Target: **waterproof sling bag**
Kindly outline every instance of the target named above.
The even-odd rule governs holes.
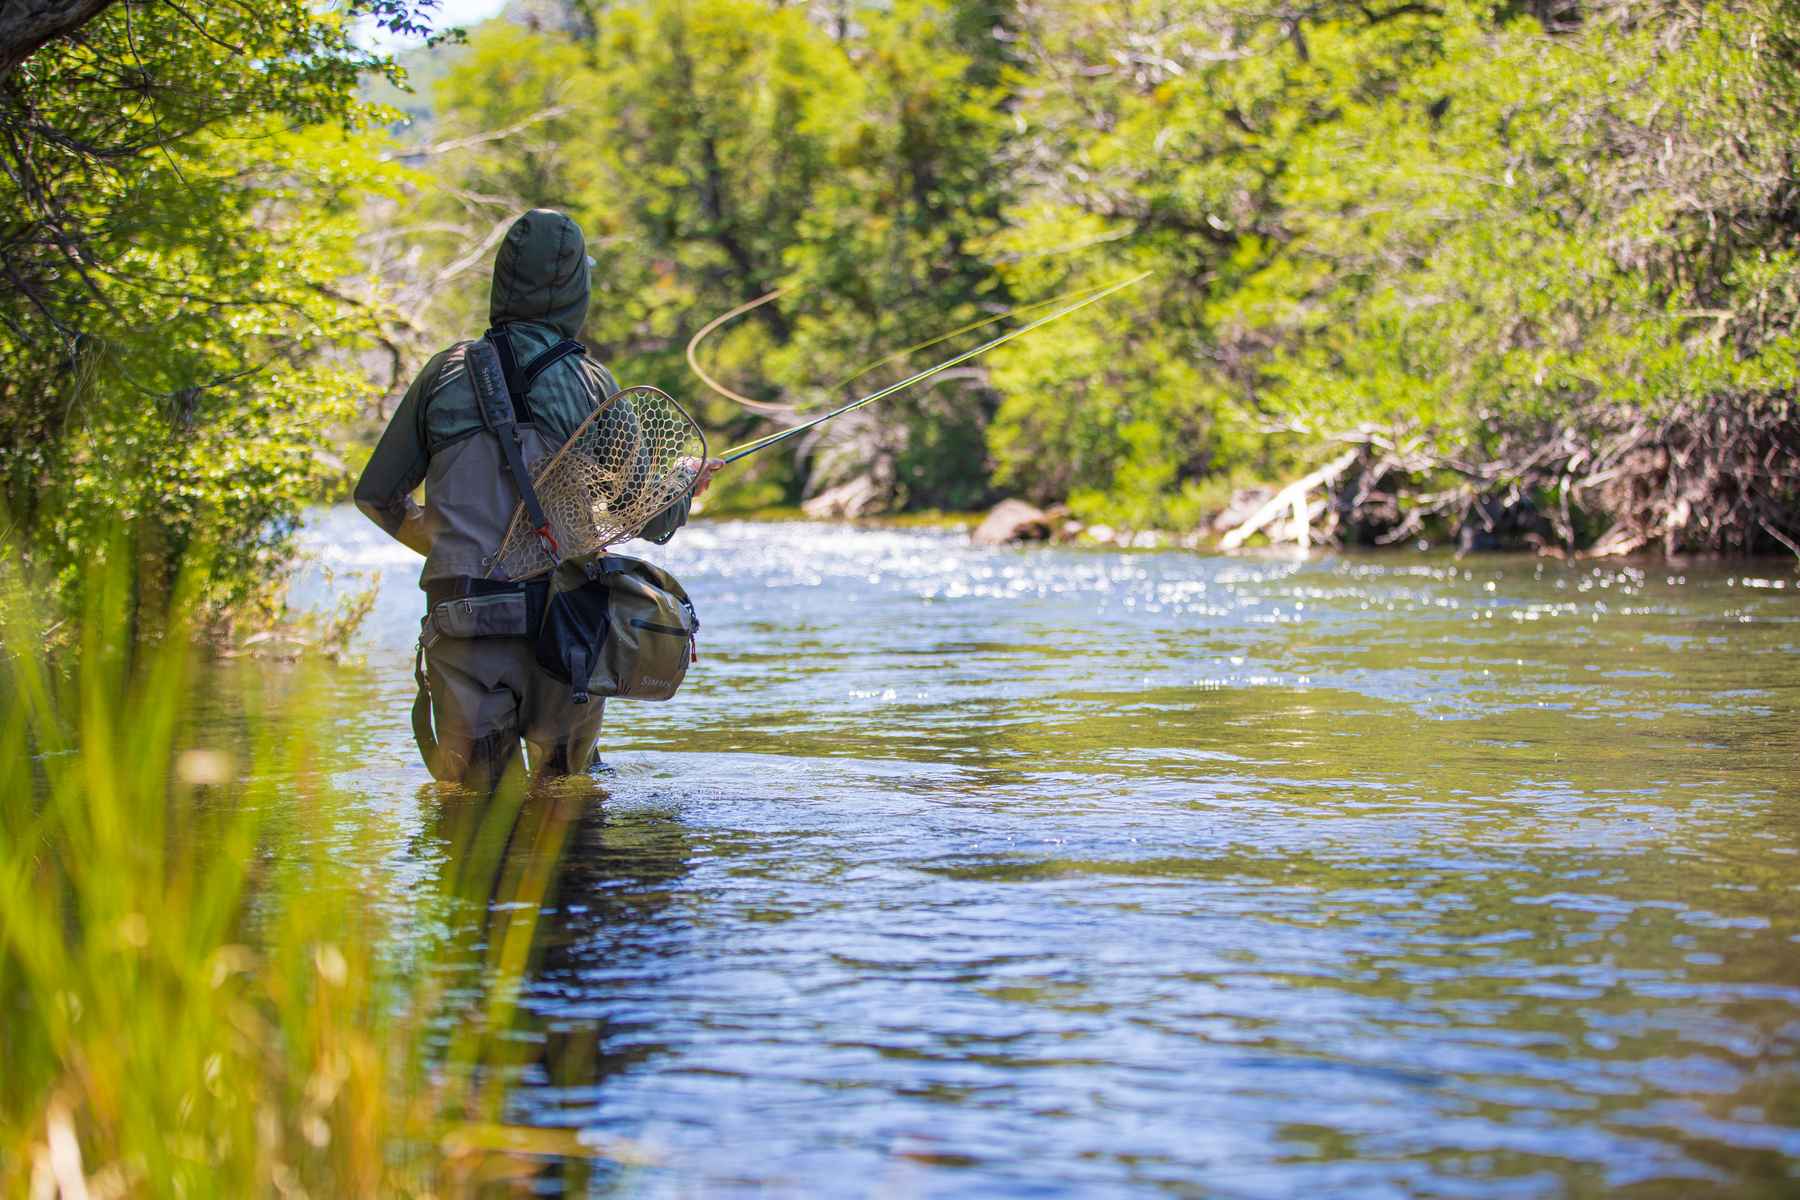
[[[550,675],[570,685],[572,701],[583,704],[592,696],[645,700],[669,700],[682,683],[690,663],[697,660],[698,617],[685,591],[670,573],[634,557],[610,554],[562,561],[553,575],[534,649],[538,665]]]

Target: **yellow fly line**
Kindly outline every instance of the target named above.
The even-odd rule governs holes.
[[[1152,272],[1145,271],[1116,282],[1074,293],[1083,297],[1031,322],[859,399],[850,402],[803,423],[728,449],[722,454],[723,462],[729,463],[798,435],[824,422],[885,398],[928,379],[1140,282]],[[1044,307],[1044,302],[1029,307]]]
[[[892,353],[869,363],[832,385],[831,390],[844,386],[882,366],[961,335],[1013,317],[1032,312],[1103,290],[1109,285],[1102,284],[1083,288],[1073,289],[1036,302],[1017,306],[948,331],[931,339]]]
[[[959,336],[996,323],[1105,290],[1110,285],[1102,284],[1069,290],[1038,301],[1016,306],[955,328],[926,340],[885,355],[866,364],[828,386],[826,391],[835,391],[881,367]],[[698,349],[703,340],[728,323],[786,294],[789,288],[777,288],[715,317],[693,335],[686,347],[686,361],[701,382],[716,393],[752,411],[770,414],[792,414],[797,406],[748,398],[718,381],[700,363]]]
[[[715,317],[693,335],[686,347],[686,361],[700,381],[717,393],[752,411],[768,413],[790,413],[793,406],[756,400],[742,395],[715,380],[700,364],[697,351],[703,339],[719,328],[740,316],[754,310],[784,294],[787,289],[777,288]]]

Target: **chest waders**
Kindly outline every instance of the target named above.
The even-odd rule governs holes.
[[[544,673],[569,686],[571,703],[584,706],[592,696],[659,700],[672,698],[697,654],[696,639],[699,621],[685,590],[668,572],[630,556],[601,554],[563,560],[523,459],[518,426],[530,418],[526,394],[538,375],[562,358],[582,351],[575,341],[559,342],[519,370],[503,329],[469,345],[465,358],[483,428],[499,442],[502,466],[553,569],[548,576],[518,582],[463,578],[428,590],[429,606],[415,655],[416,694],[411,715],[414,738],[425,761],[436,773],[440,750],[434,731],[425,656],[440,638],[533,637],[533,656]]]

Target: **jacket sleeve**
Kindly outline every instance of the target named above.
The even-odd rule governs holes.
[[[638,536],[655,544],[666,544],[688,520],[693,497],[690,493],[670,505],[648,522]]]
[[[422,555],[430,552],[431,540],[421,508],[410,497],[426,476],[430,456],[425,434],[425,400],[441,369],[445,354],[434,357],[412,383],[389,422],[359,480],[353,497],[359,509],[391,536]]]

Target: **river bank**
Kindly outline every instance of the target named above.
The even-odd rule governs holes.
[[[799,506],[774,506],[713,512],[696,505],[695,521],[800,522],[873,530],[932,530],[967,534],[980,545],[1056,544],[1120,550],[1184,550],[1211,554],[1263,549],[1416,553],[1448,549],[1460,554],[1526,553],[1552,559],[1608,559],[1667,564],[1679,568],[1693,562],[1766,562],[1772,571],[1800,571],[1800,557],[1781,549],[1754,554],[1668,551],[1664,546],[1618,540],[1571,550],[1521,535],[1516,520],[1505,537],[1479,525],[1422,524],[1410,540],[1358,538],[1344,544],[1335,521],[1321,523],[1331,499],[1318,497],[1313,488],[1288,484],[1241,489],[1227,506],[1211,514],[1199,528],[1187,531],[1116,526],[1105,522],[1087,523],[1074,518],[1066,505],[1039,506],[1009,498],[988,509],[961,512],[936,510],[850,516],[817,514]]]

